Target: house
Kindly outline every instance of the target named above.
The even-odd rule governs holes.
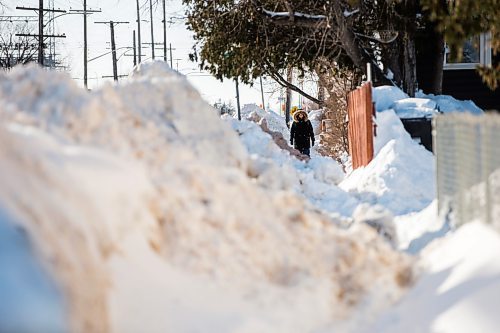
[[[493,56],[491,46],[491,33],[485,33],[468,40],[464,43],[462,62],[452,62],[447,49],[445,51],[443,73],[442,94],[446,95],[450,95],[460,100],[471,100],[479,107],[484,110],[500,110],[500,87],[493,91],[485,85],[476,70],[476,65],[491,65],[500,63],[500,55]],[[431,65],[428,60],[430,50],[427,45],[427,41],[424,39],[417,43],[417,77],[419,89],[423,90],[424,93],[431,90],[429,84],[432,73]]]

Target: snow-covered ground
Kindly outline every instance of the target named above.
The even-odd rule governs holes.
[[[499,235],[487,226],[475,222],[455,231],[438,219],[434,179],[434,157],[410,138],[396,115],[418,111],[427,112],[431,103],[443,110],[478,112],[471,104],[443,96],[420,96],[413,100],[391,87],[376,88],[378,133],[375,160],[366,167],[346,175],[336,161],[314,154],[309,162],[299,161],[280,148],[255,120],[264,118],[270,131],[281,133],[288,142],[288,130],[280,116],[248,106],[243,110],[244,120],[220,119],[216,113],[183,78],[159,62],[142,65],[123,85],[106,87],[90,93],[81,90],[65,75],[43,71],[34,67],[18,68],[0,78],[0,323],[0,332],[445,332],[497,332],[500,325],[496,310],[500,293]]]

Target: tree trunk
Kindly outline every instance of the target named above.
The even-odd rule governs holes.
[[[403,77],[403,89],[410,97],[414,97],[417,89],[416,66],[416,60],[415,43],[414,36],[410,36],[408,33],[408,36],[405,36],[403,45],[404,49]]]
[[[445,45],[444,34],[437,29],[437,24],[429,20],[426,22],[425,37],[428,42],[427,47],[426,57],[428,60],[429,71],[433,74],[431,75],[427,93],[438,95],[442,94],[443,71],[445,50]],[[447,4],[446,0],[442,0],[441,5],[444,9]]]
[[[414,97],[417,87],[416,62],[415,35],[416,37],[416,17],[418,5],[416,0],[405,0],[401,3],[400,12],[404,21],[404,28],[402,49],[402,62],[401,66],[402,70],[402,77],[403,81],[402,88],[410,97]]]
[[[289,128],[290,126],[290,116],[292,93],[291,89],[287,86],[286,93],[286,98],[285,117],[286,123]],[[293,70],[292,68],[288,68],[287,73],[287,81],[291,83],[292,83],[293,79]]]

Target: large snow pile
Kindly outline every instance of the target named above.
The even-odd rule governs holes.
[[[274,143],[272,138],[269,134],[262,131],[261,127],[256,124],[256,120],[265,120],[270,130],[280,133],[285,137],[289,137],[289,130],[285,123],[284,118],[272,112],[266,112],[255,105],[249,104],[242,109],[242,122],[232,118],[225,118],[239,135],[242,143],[250,155],[250,161],[249,168],[251,176],[255,178],[258,184],[263,187],[284,190],[292,190],[317,208],[333,217],[341,224],[347,224],[351,222],[354,211],[360,203],[356,198],[342,190],[337,185],[346,177],[341,167],[336,161],[313,152],[311,161],[301,161],[293,157],[285,150],[281,149]]]
[[[256,114],[261,118],[265,118],[268,126],[270,130],[278,132],[283,134],[285,138],[289,141],[289,131],[287,126],[285,122],[281,116],[275,113],[270,111],[266,111],[262,109],[255,104],[247,104],[242,107],[241,114],[243,119],[251,120],[254,113]]]
[[[0,200],[3,215],[11,216],[6,225],[22,227],[36,250],[37,260],[53,278],[67,305],[72,331],[161,332],[207,331],[216,332],[305,332],[339,325],[354,328],[362,324],[354,314],[359,313],[367,323],[398,298],[412,279],[410,260],[395,251],[370,228],[360,223],[348,230],[343,230],[286,186],[264,186],[251,176],[255,161],[235,131],[219,119],[215,111],[204,103],[187,81],[161,63],[153,63],[140,67],[127,84],[107,87],[89,94],[78,88],[64,75],[48,72],[32,67],[15,69],[0,79],[1,122],[0,129]],[[301,180],[333,185],[338,181],[321,174],[322,165],[298,176]],[[40,299],[52,311],[65,311],[57,301]],[[346,195],[336,188],[331,195],[341,201]],[[56,314],[46,327],[49,331],[58,324]],[[0,270],[9,270],[12,261],[5,264]],[[280,155],[272,147],[269,154]],[[0,303],[13,301],[2,297]]]
[[[375,140],[375,158],[367,167],[358,169],[353,172],[340,184],[341,188],[353,194],[362,202],[381,205],[397,216],[416,213],[429,206],[436,197],[435,178],[435,163],[433,155],[420,145],[413,141],[402,125],[400,118],[408,118],[431,117],[439,112],[445,113],[452,112],[466,112],[479,115],[483,112],[470,101],[458,101],[450,96],[442,96],[426,95],[419,93],[417,98],[409,98],[406,94],[396,87],[382,86],[373,89],[373,97],[377,111],[376,117],[377,133]]]
[[[375,156],[373,161],[367,166],[354,171],[339,185],[344,189],[356,195],[361,201],[373,204],[379,204],[387,208],[395,215],[402,215],[422,210],[426,207],[435,199],[434,156],[422,146],[413,141],[410,136],[404,129],[400,120],[391,109],[377,114],[378,135],[375,140]]]
[[[310,202],[316,207],[340,219],[349,219],[360,202],[337,186],[344,178],[344,174],[339,164],[330,158],[316,156],[307,162],[300,161],[275,145],[270,135],[263,132],[257,124],[247,121],[229,120],[232,126],[240,136],[241,141],[251,156],[249,169],[251,174],[260,186],[282,190],[292,190]]]
[[[67,76],[27,66],[0,76],[0,309],[0,331],[47,332],[419,332],[497,332],[500,322],[496,316],[499,268],[495,261],[500,252],[498,234],[482,224],[470,224],[453,233],[436,215],[433,156],[408,137],[392,106],[424,108],[432,99],[441,110],[471,110],[467,102],[459,102],[445,96],[421,96],[413,100],[392,88],[376,88],[386,93],[374,95],[383,108],[377,115],[378,133],[375,159],[367,166],[345,176],[337,162],[313,155],[311,161],[300,161],[278,147],[271,136],[253,121],[220,120],[217,114],[182,77],[161,63],[143,64],[125,84],[88,93],[78,88]],[[264,117],[270,129],[287,135],[288,130],[280,116],[247,106],[244,118]],[[414,275],[414,258],[398,252],[395,248],[417,255],[420,277]],[[377,230],[392,241],[392,245],[377,234]]]

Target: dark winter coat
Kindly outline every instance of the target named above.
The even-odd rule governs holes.
[[[294,117],[294,121],[291,127],[290,138],[290,143],[297,149],[311,148],[311,141],[313,146],[315,141],[313,129],[311,122],[308,120],[306,111],[299,110],[295,112]],[[305,116],[303,120],[299,120],[298,115],[299,113],[303,113]]]

